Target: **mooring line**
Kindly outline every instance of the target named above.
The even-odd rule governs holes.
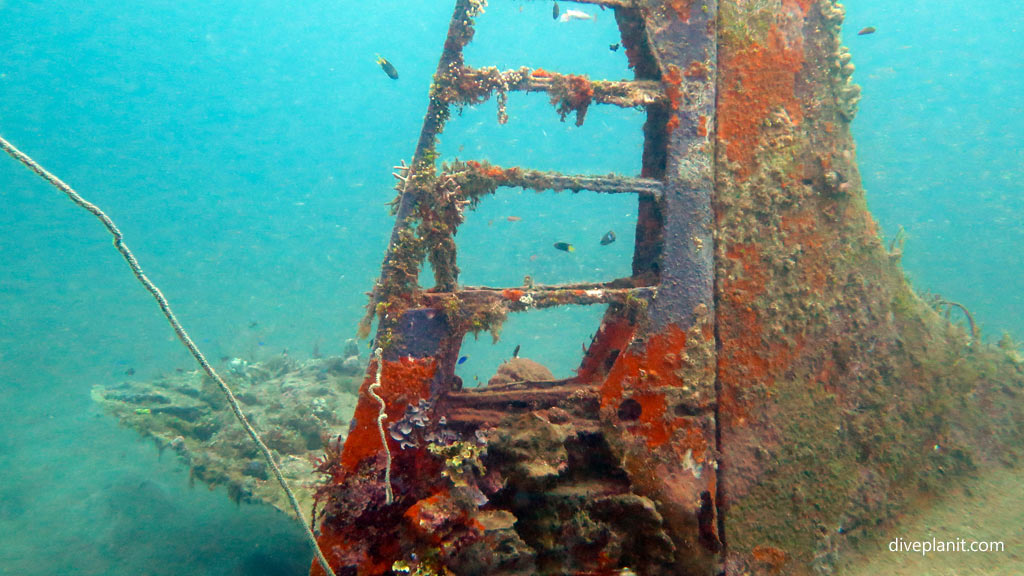
[[[124,242],[122,233],[110,218],[97,206],[86,200],[68,185],[0,136],[0,146],[5,152],[68,196],[75,204],[88,211],[101,221],[113,237],[113,244],[128,264],[137,280],[151,293],[181,342],[189,351],[209,377],[216,382],[225,396],[236,418],[260,450],[286,495],[293,510],[303,527],[317,560],[328,576],[335,576],[302,512],[295,496],[269,449],[243,413],[233,391],[212,367],[177,319],[163,294],[145,274],[135,257]]]

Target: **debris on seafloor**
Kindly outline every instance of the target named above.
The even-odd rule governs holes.
[[[235,502],[266,503],[291,515],[291,508],[250,439],[237,422],[217,385],[200,370],[165,375],[149,381],[135,381],[93,386],[92,398],[124,425],[154,439],[161,450],[170,447],[190,468],[191,478],[200,480],[212,488],[223,485]],[[238,359],[230,359],[223,375],[233,388],[245,414],[274,453],[286,478],[290,482],[303,509],[311,510],[314,490],[321,478],[315,471],[324,450],[324,441],[340,445],[346,435],[362,379],[363,361],[352,353],[355,347],[347,346],[346,357],[330,357],[301,361],[282,355],[260,362],[248,362]]]

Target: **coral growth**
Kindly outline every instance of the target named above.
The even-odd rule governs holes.
[[[551,94],[551,103],[557,106],[556,110],[563,122],[568,114],[575,112],[576,116],[575,125],[582,126],[594,95],[593,89],[589,80],[586,76],[567,75],[555,78],[552,83]]]

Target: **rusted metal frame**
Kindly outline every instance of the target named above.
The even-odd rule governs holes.
[[[470,433],[475,430],[498,425],[512,413],[509,410],[465,407],[457,407],[451,409],[447,418],[449,428],[460,429],[465,433]],[[577,434],[595,433],[600,430],[600,423],[592,419],[584,417],[578,417],[570,414],[566,423],[571,423]],[[528,413],[532,410],[521,410],[513,413]],[[596,391],[593,395],[596,402],[597,398]]]
[[[586,399],[590,409],[573,409],[572,420],[576,426],[591,429],[597,428],[599,423],[596,417],[596,407],[599,401],[597,386],[580,384],[569,379],[547,382],[521,382],[497,388],[483,387],[449,393],[439,400],[438,407],[445,414],[449,426],[470,429],[496,425],[511,414],[519,414],[551,408],[568,402],[576,406]]]
[[[666,101],[663,87],[658,82],[595,80],[589,80],[593,103],[613,105],[624,108],[633,108],[653,105]],[[551,92],[554,79],[564,75],[552,73],[550,77],[539,77],[531,75],[514,88],[510,84],[510,89],[516,89],[528,92]]]
[[[714,159],[711,133],[715,116],[715,35],[704,21],[713,24],[717,8],[716,2],[709,0],[700,11],[694,10],[688,22],[669,17],[655,25],[647,24],[647,37],[662,68],[663,82],[671,88],[665,129],[661,131],[665,152],[664,159],[651,158],[653,172],[663,171],[664,195],[658,208],[666,237],[659,258],[661,281],[678,287],[652,303],[652,328],[659,330],[672,323],[686,330],[692,322],[695,311],[701,306],[710,314],[713,310],[713,252],[711,196],[713,189],[713,171]],[[692,76],[688,71],[696,68],[702,70],[699,77]],[[664,3],[647,0],[652,8]]]
[[[506,407],[527,409],[526,404],[531,404],[533,410],[549,407],[573,395],[588,392],[596,393],[597,387],[577,384],[568,379],[548,382],[519,382],[517,387],[503,387],[497,388],[483,387],[446,394],[445,405],[451,407],[465,406],[480,409],[484,408],[499,409]]]
[[[515,187],[540,191],[544,190],[577,192],[586,191],[601,193],[632,193],[658,200],[662,195],[663,183],[657,180],[646,178],[637,178],[614,176],[567,175],[557,172],[512,168],[507,169],[487,164],[467,163],[465,172],[461,175],[482,183],[493,183],[503,187]]]
[[[436,386],[438,393],[443,394],[459,387],[458,380],[455,376],[455,364],[460,344],[468,331],[492,330],[503,322],[507,314],[570,305],[606,305],[619,310],[633,310],[645,307],[656,296],[657,288],[650,286],[608,287],[613,283],[603,284],[583,284],[570,288],[566,286],[508,288],[472,288],[451,292],[428,291],[419,293],[417,315],[431,317],[429,321],[421,319],[415,326],[411,322],[401,333],[412,341],[418,340],[432,333],[436,336],[441,329],[449,331],[444,336]],[[438,314],[454,308],[457,312],[449,318],[448,313]],[[616,281],[620,284],[633,282],[629,279]]]
[[[403,242],[411,233],[410,226],[416,222],[415,213],[420,202],[435,191],[435,149],[438,135],[443,129],[450,114],[449,103],[435,95],[433,88],[410,168],[405,172],[396,210],[395,222],[382,267],[382,272],[371,297],[371,311],[383,299],[414,290],[421,260],[406,252],[412,250],[408,242]],[[451,69],[463,66],[463,48],[473,36],[473,12],[475,4],[472,0],[457,0],[450,23],[443,51],[439,61],[436,77],[441,77]],[[386,351],[389,356],[402,355],[400,350]],[[377,330],[386,329],[382,318],[381,327]]]
[[[535,289],[466,289],[455,292],[424,292],[418,297],[422,306],[434,308],[441,308],[455,296],[461,301],[461,305],[469,309],[485,308],[499,304],[510,312],[522,311],[567,305],[625,304],[631,299],[652,299],[657,290],[651,286],[639,288],[611,288],[569,289],[565,288]]]
[[[512,70],[500,71],[495,68],[483,68],[463,67],[458,72],[458,82],[470,82],[477,86],[483,86],[487,88],[484,92],[474,92],[474,102],[486,101],[498,88],[492,86],[499,86],[502,91],[543,92],[551,93],[555,86],[553,80],[568,77],[569,75],[523,67]],[[627,108],[647,106],[667,102],[664,87],[657,81],[628,81],[590,80],[589,84],[592,92],[592,102]],[[463,95],[451,103],[464,102],[468,99]]]
[[[656,205],[642,201],[634,268],[641,256],[641,246],[650,251],[643,255],[660,277],[659,297],[651,302],[645,332],[654,338],[670,338],[670,334],[707,334],[714,325],[714,244],[711,200],[714,186],[714,154],[713,143],[717,55],[716,38],[717,1],[709,0],[683,20],[664,0],[638,0],[639,8],[631,13],[643,22],[619,20],[623,32],[633,26],[634,37],[647,41],[670,100],[667,105],[649,107],[645,133],[644,176],[662,179],[665,185],[662,201]],[[712,465],[719,450],[716,411],[718,405],[714,378],[692,375],[665,389],[666,399],[693,412],[675,415],[676,423],[685,419],[687,429],[701,431],[700,453],[694,449],[693,458],[704,465],[703,476],[690,475],[679,466],[674,444],[650,450],[645,458],[669,467],[663,486],[657,490],[681,495],[678,499],[665,500],[659,510],[665,518],[671,518],[677,547],[691,551],[678,567],[687,573],[702,574],[716,573],[721,565],[722,539],[717,473]],[[715,374],[714,343],[695,339],[692,345],[704,346],[710,353],[704,374]],[[640,236],[650,234],[642,245]],[[645,218],[651,225],[643,231]]]
[[[651,286],[636,286],[644,280],[628,278],[605,283],[509,288],[468,288],[453,292],[426,291],[418,294],[416,309],[406,314],[409,319],[402,329],[403,338],[413,343],[429,338],[440,338],[444,342],[440,347],[437,377],[434,387],[438,394],[445,394],[460,387],[455,376],[455,364],[461,342],[469,331],[490,330],[503,321],[507,314],[568,305],[596,305],[607,304],[618,310],[631,310],[646,307],[656,296],[658,288]],[[448,313],[436,313],[453,309],[457,311],[450,318]]]
[[[652,49],[645,16],[641,9],[615,9],[616,23],[619,29],[621,38],[635,76],[635,82],[655,82],[663,86],[661,68]],[[638,211],[632,267],[634,275],[649,274],[658,275],[664,228],[658,200],[641,196],[638,202]],[[666,99],[645,108],[646,116],[644,127],[644,145],[642,155],[641,178],[662,182],[665,174],[666,139],[665,134],[671,103]]]
[[[571,3],[588,4],[614,8],[630,8],[635,6],[636,2],[633,0],[563,0],[564,2]]]
[[[661,198],[663,185],[658,180],[636,178],[565,175],[557,173],[528,170],[523,170],[516,177],[510,178],[504,182],[503,186],[560,191],[570,191],[575,192],[586,191],[602,193],[634,193],[657,200]]]

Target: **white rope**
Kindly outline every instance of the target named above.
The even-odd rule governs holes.
[[[211,379],[216,382],[225,396],[235,416],[253,441],[258,447],[288,499],[293,510],[303,527],[310,544],[318,561],[328,576],[335,576],[303,514],[295,496],[283,475],[271,452],[243,413],[234,394],[226,382],[217,374],[177,319],[163,294],[144,273],[133,254],[124,243],[123,235],[114,223],[100,208],[84,199],[68,185],[42,167],[0,136],[0,148],[65,194],[76,204],[88,211],[98,218],[112,235],[115,248],[119,251],[140,283],[151,293],[180,340]],[[380,377],[380,372],[378,367],[378,384]]]

